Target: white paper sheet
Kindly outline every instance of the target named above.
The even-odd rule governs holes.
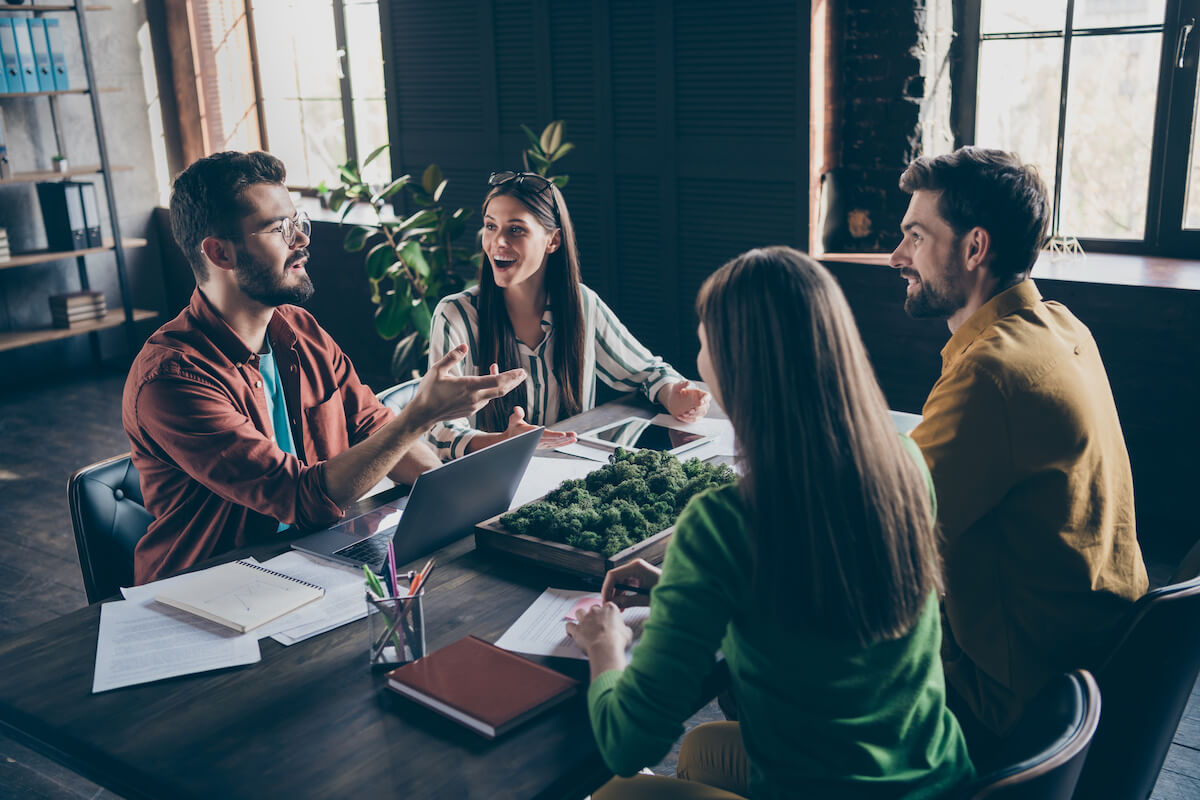
[[[555,452],[563,453],[596,462],[607,463],[613,451],[610,449],[592,446],[579,442],[573,444],[555,448]]]
[[[285,645],[290,645],[364,617],[366,613],[364,578],[362,570],[311,556],[295,551],[289,551],[265,562],[264,567],[325,587],[326,593],[323,598],[264,626],[259,634],[260,638],[268,636]]]
[[[889,412],[898,431],[902,433],[908,433],[918,425],[922,420],[922,415],[892,410]]]
[[[258,662],[262,658],[255,633],[241,634],[197,616],[147,599],[141,602],[127,600],[105,603],[101,609],[93,686],[92,693],[183,675]]]
[[[582,478],[603,466],[593,461],[576,459],[567,459],[536,456],[532,458],[510,505],[510,510],[539,498],[556,488],[565,480]]]
[[[579,601],[585,598],[599,598],[598,593],[548,588],[495,643],[498,647],[526,654],[586,659],[585,653],[565,632],[566,619]],[[635,631],[630,651],[640,638],[642,627],[649,614],[649,606],[624,609],[622,614],[624,621]]]

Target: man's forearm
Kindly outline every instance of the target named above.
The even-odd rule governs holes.
[[[365,440],[328,460],[325,468],[326,490],[330,498],[342,508],[348,507],[393,470],[401,459],[425,434],[429,425],[407,409]]]

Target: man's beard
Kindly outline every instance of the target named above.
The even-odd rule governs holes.
[[[960,310],[966,303],[966,297],[961,285],[964,274],[962,258],[955,247],[954,263],[948,264],[938,283],[927,282],[914,270],[901,269],[901,277],[911,273],[918,278],[915,293],[906,295],[905,310],[909,316],[918,319],[947,319]]]
[[[242,247],[237,249],[238,260],[234,272],[239,288],[249,297],[265,306],[274,307],[286,304],[302,305],[310,299],[316,290],[307,273],[302,274],[300,282],[294,285],[285,285],[286,271],[293,264],[308,257],[307,248],[293,252],[286,261],[283,274],[275,273],[268,264],[259,260]]]

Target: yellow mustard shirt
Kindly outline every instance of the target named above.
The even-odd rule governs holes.
[[[922,422],[911,434],[926,458],[936,488],[946,579],[943,656],[947,682],[993,732],[1003,733],[1016,721],[1024,704],[1053,676],[1076,667],[1094,667],[1114,642],[1129,606],[1148,589],[1147,576],[1136,537],[1132,480],[1128,456],[1106,372],[1090,331],[1059,302],[1044,302],[1032,280],[1026,280],[992,298],[957,330],[942,351],[943,369],[924,406]]]

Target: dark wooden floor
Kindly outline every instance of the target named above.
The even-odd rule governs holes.
[[[87,375],[62,383],[0,393],[0,520],[5,521],[0,532],[0,636],[22,631],[86,604],[75,548],[65,491],[68,477],[76,468],[128,450],[128,443],[121,428],[120,401],[125,374],[110,370]],[[117,797],[10,739],[0,736],[0,798],[113,798]],[[1200,799],[1200,690],[1195,690],[1153,795],[1153,800]],[[1174,566],[1168,563],[1151,563],[1152,583],[1161,584]],[[655,770],[666,775],[673,771],[675,752]],[[717,718],[715,707],[708,707],[696,721]]]

